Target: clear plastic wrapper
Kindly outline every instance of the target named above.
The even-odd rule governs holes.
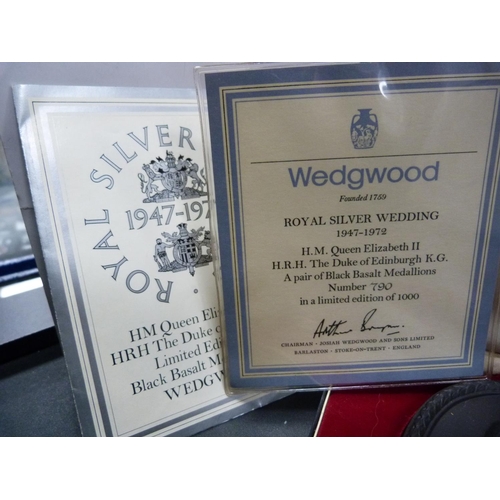
[[[493,303],[497,286],[500,240],[500,205],[498,200],[500,119],[499,114],[500,64],[463,63],[364,63],[356,64],[244,64],[197,68],[196,77],[210,187],[216,275],[222,316],[227,390],[339,388],[439,382],[488,377],[495,368],[494,354],[498,329],[498,299]]]

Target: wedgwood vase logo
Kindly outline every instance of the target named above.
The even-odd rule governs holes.
[[[84,220],[85,226],[98,225],[107,225],[111,227],[92,249],[110,255],[113,250],[116,258],[100,265],[115,282],[122,281],[131,293],[141,294],[153,289],[159,302],[169,303],[175,281],[163,279],[165,273],[178,273],[187,270],[194,277],[196,268],[208,265],[212,260],[210,248],[210,231],[203,226],[192,227],[189,223],[208,218],[208,203],[204,171],[194,160],[202,155],[194,147],[191,130],[187,127],[179,127],[178,150],[176,154],[170,149],[151,160],[150,145],[150,130],[146,125],[140,138],[133,132],[128,133],[122,144],[115,142],[111,151],[98,157],[106,164],[107,173],[93,169],[90,175],[91,181],[109,190],[117,189],[116,176],[133,175],[138,179],[136,195],[129,195],[132,202],[140,203],[139,208],[124,210],[114,210],[108,207],[102,209],[103,217]],[[136,240],[143,255],[142,263],[143,269],[137,269],[138,262],[133,262],[125,255],[121,254],[118,226],[114,233],[113,225],[120,216],[130,232],[138,233]],[[156,125],[158,144],[160,148],[171,148],[173,143],[168,125]],[[154,261],[156,271],[145,263]],[[187,149],[190,156],[178,153]],[[137,143],[143,148],[137,150]]]
[[[371,113],[371,108],[365,108],[363,109],[358,109],[358,113],[353,116],[350,129],[351,133],[351,140],[355,149],[371,149],[375,144],[378,133],[378,120],[376,114]]]

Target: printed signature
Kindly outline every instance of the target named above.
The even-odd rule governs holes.
[[[394,335],[400,333],[400,328],[404,328],[405,326],[388,324],[377,326],[374,319],[377,309],[372,309],[364,316],[359,330],[360,332],[377,331],[381,333],[385,333],[387,335]],[[313,338],[328,336],[341,335],[349,333],[353,331],[352,329],[345,329],[340,330],[340,327],[347,324],[347,320],[337,319],[329,323],[324,319],[322,319],[316,329],[313,335]]]

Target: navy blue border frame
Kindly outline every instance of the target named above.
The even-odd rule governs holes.
[[[483,375],[485,345],[496,282],[498,262],[500,202],[497,198],[493,213],[493,223],[486,258],[486,271],[483,283],[483,299],[479,307],[477,330],[481,332],[472,349],[473,360],[471,366],[459,366],[469,357],[472,313],[467,326],[467,347],[461,360],[451,360],[449,368],[434,370],[428,368],[434,363],[427,361],[424,368],[421,360],[414,362],[393,362],[394,372],[334,374],[330,375],[287,375],[287,372],[304,372],[328,370],[328,366],[277,369],[250,369],[247,355],[243,355],[246,373],[276,373],[263,377],[241,376],[241,362],[238,340],[232,264],[231,238],[225,157],[225,134],[229,135],[229,153],[232,160],[230,167],[234,179],[236,172],[237,143],[233,133],[235,109],[234,102],[239,99],[258,96],[265,98],[285,94],[289,96],[305,94],[309,97],[315,93],[325,93],[325,88],[303,90],[308,83],[331,82],[346,81],[346,86],[335,86],[335,94],[352,90],[352,84],[356,84],[356,92],[379,90],[373,80],[380,81],[398,78],[397,82],[389,82],[390,89],[432,89],[445,88],[449,83],[438,80],[444,76],[454,76],[453,86],[465,88],[484,85],[500,88],[500,76],[481,80],[477,75],[487,75],[500,72],[500,63],[427,63],[411,64],[390,63],[379,64],[301,66],[293,68],[258,68],[252,70],[205,74],[217,205],[226,328],[231,333],[226,335],[230,383],[232,387],[276,387],[342,385],[357,385],[365,383],[386,383],[449,378],[477,377]],[[492,154],[486,170],[488,176],[486,197],[482,202],[482,210],[486,211],[491,195],[494,171],[498,160],[500,125],[499,101],[496,95],[497,121],[492,126]],[[242,235],[238,229],[236,237],[241,302],[245,304],[245,296],[241,248],[243,248]],[[484,216],[477,240],[476,254],[481,255],[484,244],[487,220]],[[473,275],[473,293],[476,288],[482,262],[478,260]],[[239,212],[239,193],[233,188],[235,214]],[[244,343],[243,351],[249,353],[248,336],[243,334]],[[246,324],[245,307],[241,309],[242,323]],[[223,114],[227,113],[229,123],[224,124]],[[476,311],[476,303],[470,305],[470,312]],[[364,79],[372,80],[365,86],[361,84]],[[382,365],[374,362],[373,369]],[[264,90],[273,84],[278,87]],[[280,85],[288,85],[285,92]],[[335,371],[343,368],[336,364]],[[422,368],[419,374],[414,368]],[[225,95],[226,88],[232,93]],[[294,84],[302,87],[294,89]],[[442,359],[435,363],[443,364]]]

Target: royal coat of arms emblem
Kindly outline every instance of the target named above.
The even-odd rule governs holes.
[[[167,201],[173,201],[176,199],[189,199],[201,197],[208,194],[203,189],[206,184],[206,178],[204,178],[204,168],[199,172],[199,166],[190,158],[185,158],[181,154],[177,159],[171,151],[167,151],[165,159],[158,157],[142,167],[146,175],[139,173],[138,175],[141,185],[141,190],[146,196],[143,203],[155,203]],[[187,184],[191,181],[191,185]]]
[[[175,272],[188,270],[193,277],[196,267],[206,265],[212,261],[210,246],[210,231],[204,231],[204,226],[189,232],[186,223],[177,224],[179,231],[171,234],[165,232],[161,234],[166,240],[164,242],[160,237],[156,241],[154,259],[159,268],[159,272]],[[167,249],[172,249],[171,259],[168,255]],[[206,253],[203,252],[206,247]]]

